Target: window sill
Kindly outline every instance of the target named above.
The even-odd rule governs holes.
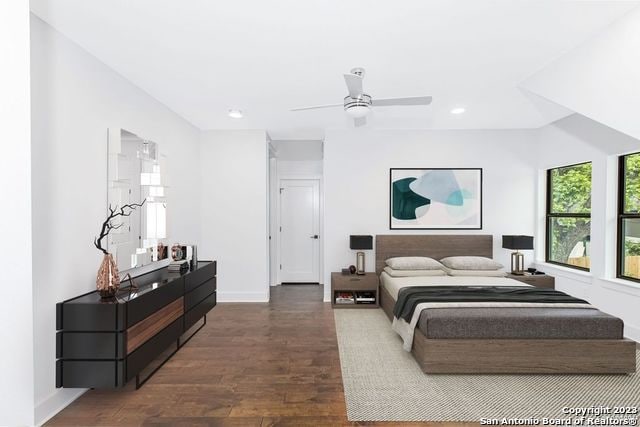
[[[600,278],[604,283],[604,287],[611,290],[615,291],[622,292],[636,296],[640,296],[640,284],[632,281],[616,278],[605,278],[604,277]]]
[[[593,279],[593,275],[591,272],[574,269],[554,264],[543,262],[545,261],[536,261],[536,267],[546,272],[549,271],[550,275],[564,277],[572,280],[581,282],[587,284],[591,284]]]

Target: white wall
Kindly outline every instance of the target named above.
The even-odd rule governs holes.
[[[94,289],[96,272],[102,256],[91,243],[105,217],[107,198],[107,127],[120,127],[158,143],[160,150],[167,155],[169,174],[168,237],[176,241],[198,242],[200,217],[198,202],[200,181],[196,169],[184,166],[197,164],[199,153],[199,130],[109,68],[38,18],[32,15],[31,22],[33,237],[33,260],[35,344],[35,381],[36,421],[46,418],[76,397],[82,390],[55,389],[55,303]]]
[[[0,303],[0,340],[2,347],[0,354],[0,425],[33,425],[34,413],[33,380],[33,331],[31,209],[30,108],[29,63],[29,3],[21,1],[2,1],[0,5],[0,59],[2,78],[0,82],[0,120],[2,124],[2,136],[0,162],[0,198],[2,205],[0,212],[0,234],[2,241],[0,248],[0,258],[7,264],[3,272]]]
[[[640,123],[637,116],[640,106],[640,44],[640,8],[636,8],[582,45],[562,56],[525,81],[521,86],[535,93],[583,115],[640,139]]]
[[[268,165],[269,159],[267,137],[265,131],[243,131],[207,131],[202,133],[200,163],[201,185],[201,232],[199,254],[200,259],[216,259],[218,263],[218,301],[269,301],[268,254]]]
[[[277,172],[279,177],[308,177],[321,176],[323,173],[323,161],[321,160],[293,161],[295,160],[283,160],[277,159]]]
[[[617,157],[621,154],[640,150],[640,141],[580,115],[576,114],[540,129],[538,133],[539,142],[538,163],[540,169],[538,183],[538,211],[537,229],[538,243],[536,252],[538,263],[538,268],[556,277],[556,288],[587,300],[602,310],[625,320],[625,335],[640,341],[640,286],[632,282],[615,279],[617,194]],[[591,271],[587,273],[544,263],[546,169],[585,161],[593,161],[591,244]]]
[[[494,234],[494,257],[508,267],[510,262],[509,251],[501,249],[501,234],[533,234],[535,229],[535,194],[537,175],[536,164],[535,131],[411,131],[395,130],[383,131],[357,129],[348,131],[327,131],[324,147],[325,225],[325,284],[330,283],[330,272],[355,263],[355,253],[349,249],[348,238],[349,234],[453,234]],[[483,201],[484,207],[483,230],[409,231],[389,230],[389,169],[402,167],[426,168],[431,167],[480,167],[484,169]],[[375,271],[374,251],[366,251],[366,271]],[[325,300],[329,298],[329,286],[325,286]],[[527,254],[527,263],[533,260],[532,254]]]
[[[315,161],[322,160],[323,156],[323,140],[271,140],[271,146],[273,147],[274,155],[281,161]]]

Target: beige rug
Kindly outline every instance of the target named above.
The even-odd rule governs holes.
[[[561,412],[563,407],[616,406],[640,406],[640,375],[432,375],[423,374],[411,354],[402,350],[400,338],[391,330],[389,321],[381,310],[334,309],[348,417],[350,421],[479,421],[483,418],[539,418],[542,426],[542,418],[569,418]],[[637,415],[626,416],[637,420]]]

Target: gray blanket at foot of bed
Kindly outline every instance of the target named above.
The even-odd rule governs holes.
[[[417,326],[427,338],[434,339],[580,339],[623,339],[623,321],[596,309],[582,308],[449,308],[427,309],[422,311]]]

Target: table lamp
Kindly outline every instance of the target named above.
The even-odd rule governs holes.
[[[360,250],[369,250],[373,249],[373,237],[370,235],[350,235],[350,249],[354,250],[358,250],[356,257],[356,274],[361,275],[365,275],[365,253]]]
[[[511,269],[512,274],[520,275],[524,274],[524,256],[519,250],[530,250],[534,249],[533,242],[534,238],[533,236],[515,235],[502,235],[502,247],[506,249],[516,249],[511,255]]]

